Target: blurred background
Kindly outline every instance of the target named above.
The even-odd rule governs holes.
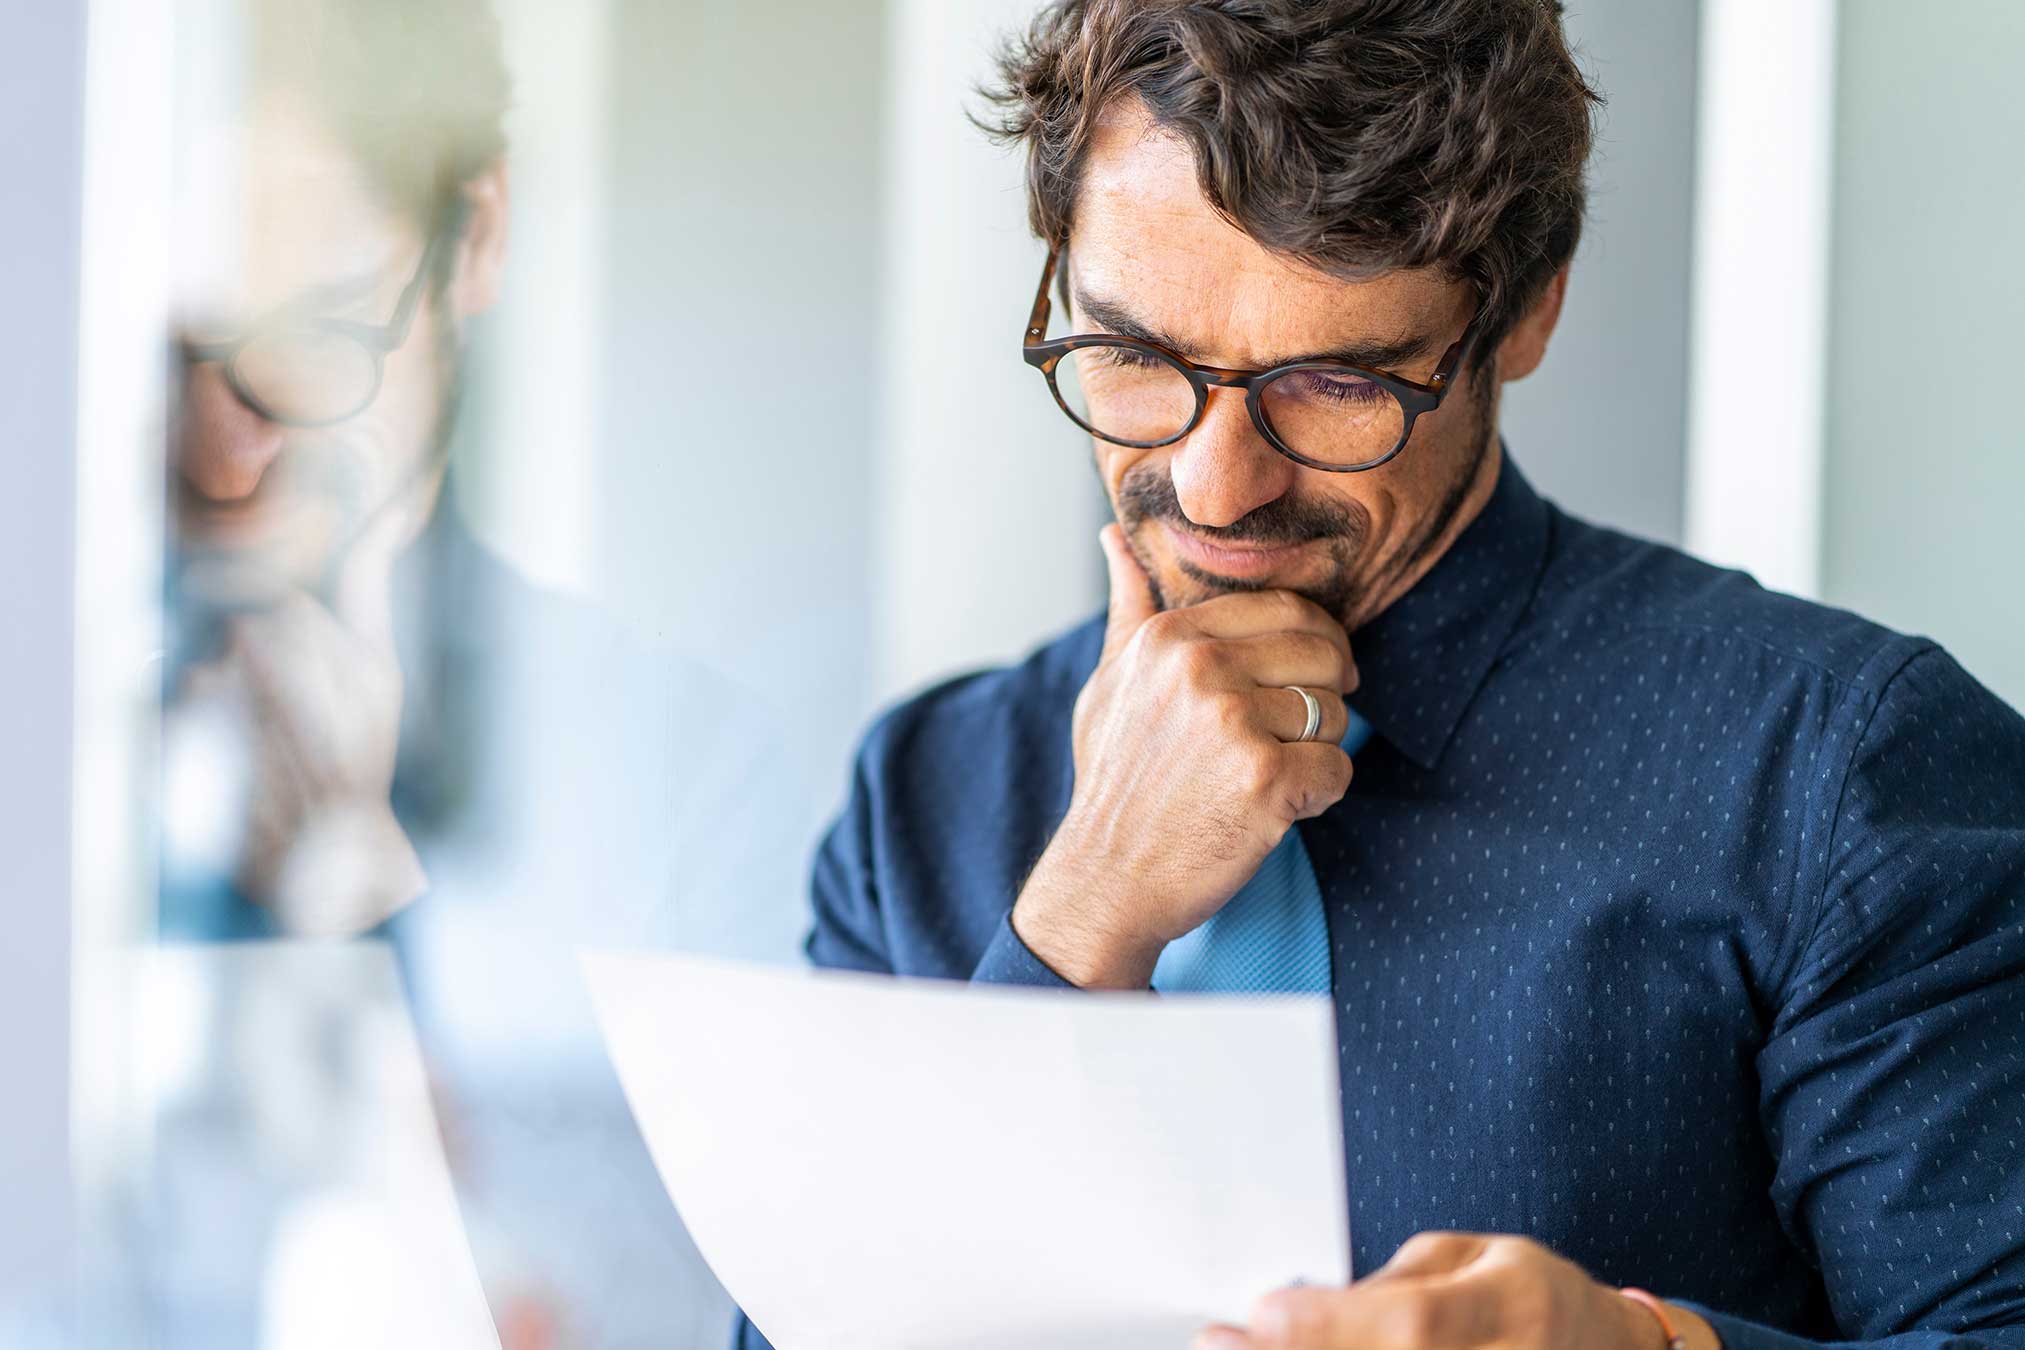
[[[188,524],[163,486],[198,401],[162,348],[180,327],[188,244],[246,220],[199,194],[208,133],[258,105],[256,0],[13,1],[0,50],[0,269],[18,311],[0,338],[15,489],[0,501],[0,591],[11,654],[0,684],[9,767],[0,777],[0,886],[11,930],[0,950],[0,1345],[722,1345],[729,1310],[659,1190],[589,1026],[572,958],[580,946],[659,945],[785,962],[797,960],[803,865],[844,789],[852,745],[879,707],[946,674],[1012,658],[1102,605],[1102,497],[1083,444],[1014,349],[1042,252],[1025,227],[1020,165],[966,121],[994,42],[1033,11],[1031,0],[495,1],[509,179],[496,301],[466,323],[440,449],[449,469],[389,628],[408,676],[393,783],[429,892],[411,911],[337,927],[277,926],[218,851],[249,774],[198,693],[213,660],[192,632]],[[2013,705],[2025,705],[2025,456],[2012,403],[2025,284],[2003,246],[2025,235],[2024,8],[2003,0],[1911,7],[1882,0],[1569,0],[1568,28],[1604,96],[1589,226],[1547,366],[1507,393],[1506,442],[1538,487],[1577,514],[1666,541],[1943,643]],[[380,322],[423,244],[401,243],[369,321]]]

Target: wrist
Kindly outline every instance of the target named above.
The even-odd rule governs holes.
[[[1035,956],[1066,981],[1085,989],[1145,990],[1165,942],[1147,939],[1112,921],[1107,911],[1109,901],[1092,879],[1102,872],[1080,864],[1073,856],[1052,846],[1033,870],[1010,915],[1014,932]]]
[[[1632,1350],[1723,1350],[1720,1339],[1706,1321],[1693,1311],[1635,1288],[1613,1290],[1628,1336],[1621,1343]]]
[[[419,897],[428,887],[419,856],[388,803],[372,802],[330,806],[316,812],[293,840],[283,860],[270,902],[287,930],[297,935],[319,937],[347,936],[367,930]]]
[[[1674,1325],[1689,1350],[1724,1350],[1723,1342],[1712,1326],[1698,1313],[1677,1303],[1667,1302],[1666,1306],[1672,1317]]]

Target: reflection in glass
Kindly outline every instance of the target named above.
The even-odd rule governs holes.
[[[175,380],[160,458],[164,521],[158,938],[117,967],[127,1070],[110,1139],[104,1301],[115,1342],[166,1346],[376,1344],[568,1346],[721,1344],[730,1315],[659,1184],[599,1043],[576,961],[580,949],[666,946],[779,957],[778,915],[798,924],[805,814],[781,765],[780,719],[708,658],[530,578],[479,537],[471,483],[495,496],[516,465],[497,455],[502,406],[542,382],[547,366],[485,338],[519,283],[510,244],[576,204],[513,192],[517,169],[539,184],[549,145],[536,127],[524,167],[507,134],[515,96],[504,34],[485,0],[188,0],[178,8],[171,313],[163,343]],[[540,58],[580,17],[557,7],[512,4],[514,51]],[[595,461],[599,409],[579,406],[560,455]],[[546,316],[556,344],[589,345],[596,304],[572,323]],[[536,527],[580,534],[588,527],[560,507]]]

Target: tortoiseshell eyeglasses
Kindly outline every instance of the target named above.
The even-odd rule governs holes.
[[[1299,360],[1256,372],[1194,364],[1157,343],[1115,334],[1081,334],[1049,340],[1050,292],[1062,251],[1059,244],[1050,250],[1023,337],[1023,359],[1043,373],[1060,408],[1081,428],[1100,439],[1136,448],[1154,448],[1178,442],[1201,423],[1212,387],[1242,388],[1248,413],[1260,434],[1277,452],[1306,467],[1333,472],[1360,472],[1384,465],[1403,451],[1417,418],[1438,408],[1476,341],[1481,311],[1448,349],[1425,385],[1387,372],[1333,360]]]

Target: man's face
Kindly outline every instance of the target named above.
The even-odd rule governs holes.
[[[1147,451],[1093,439],[1099,470],[1122,526],[1164,607],[1185,606],[1227,591],[1284,587],[1305,594],[1354,628],[1389,604],[1429,567],[1492,482],[1495,404],[1470,370],[1436,412],[1419,418],[1405,451],[1381,468],[1353,474],[1306,469],[1274,451],[1252,424],[1240,389],[1213,389],[1201,423],[1179,442]],[[1198,189],[1192,156],[1183,142],[1157,130],[1136,106],[1109,118],[1091,148],[1068,251],[1073,332],[1104,332],[1130,325],[1199,364],[1258,371],[1291,360],[1411,339],[1417,350],[1390,372],[1424,383],[1471,320],[1474,300],[1467,286],[1430,271],[1396,271],[1349,283],[1270,253],[1217,215]]]
[[[227,604],[258,604],[288,589],[318,591],[342,565],[348,548],[389,505],[435,489],[435,455],[454,369],[454,320],[433,286],[425,292],[403,345],[385,356],[379,392],[359,414],[335,425],[310,429],[277,424],[239,399],[216,361],[187,363],[170,447],[173,541],[188,584]],[[382,203],[351,155],[291,106],[272,103],[253,107],[243,121],[207,129],[192,144],[177,211],[179,276],[173,320],[179,342],[228,342],[280,312],[379,326],[388,323],[427,246],[424,224]]]

